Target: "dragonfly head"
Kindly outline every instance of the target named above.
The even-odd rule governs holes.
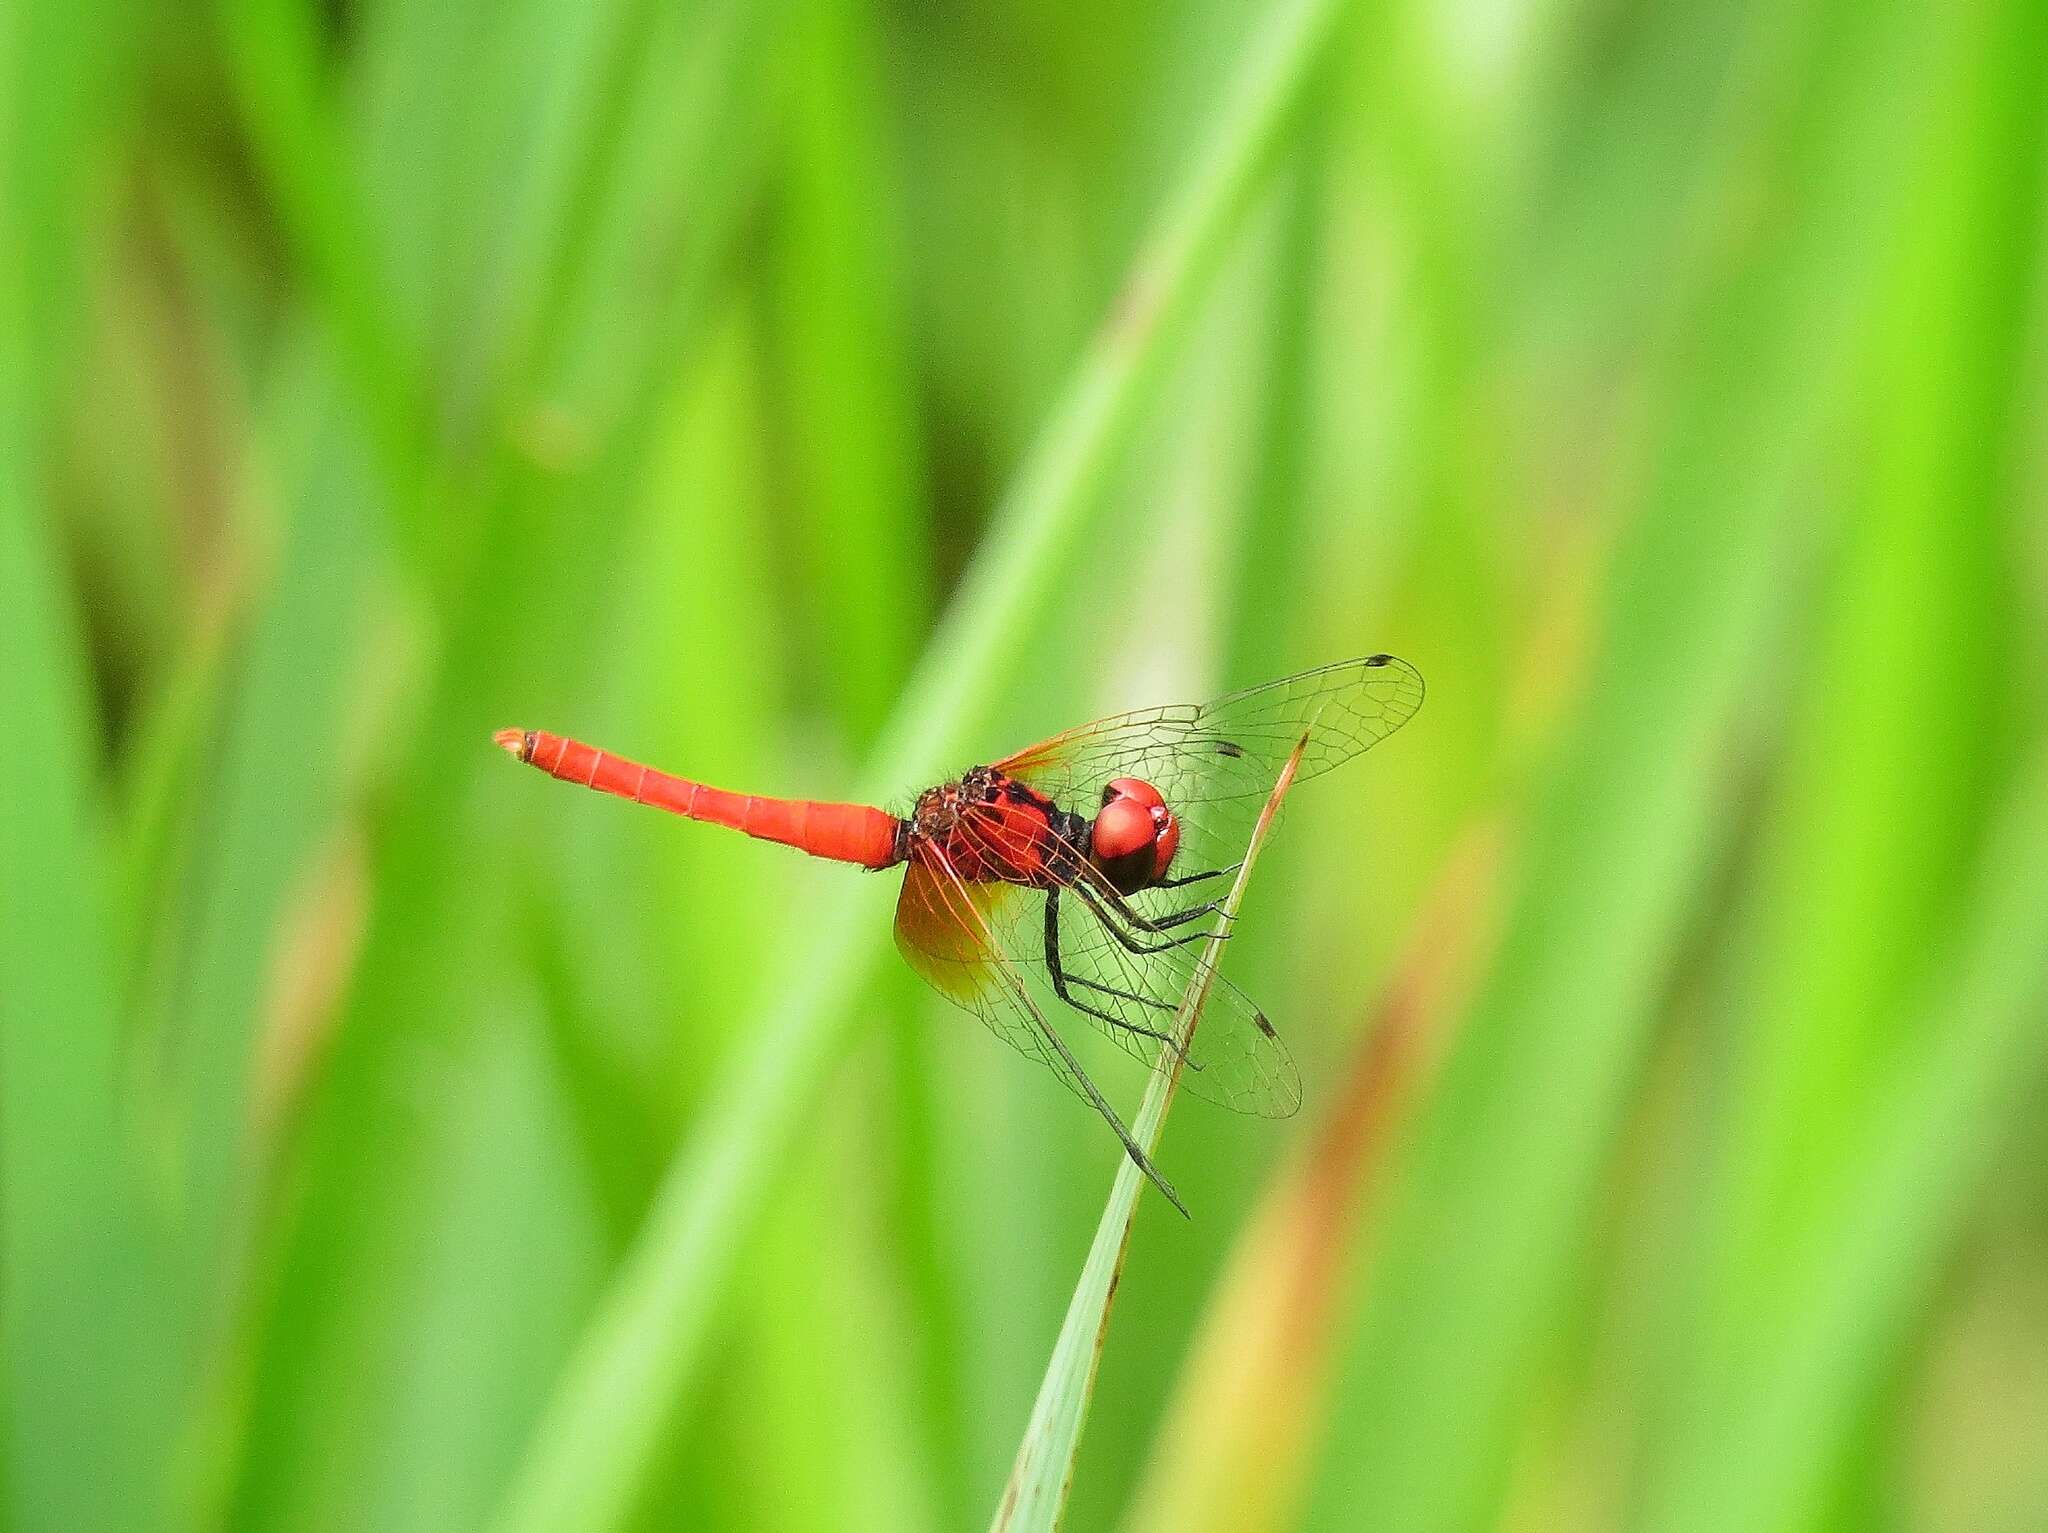
[[[1093,861],[1120,893],[1129,894],[1154,884],[1166,876],[1178,846],[1181,827],[1156,787],[1136,778],[1116,778],[1103,787],[1102,804],[1090,828],[1090,851]]]

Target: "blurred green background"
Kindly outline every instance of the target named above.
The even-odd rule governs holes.
[[[923,990],[889,950],[893,884],[547,783],[490,748],[494,726],[549,727],[736,788],[905,803],[928,780],[1076,721],[1386,648],[1422,667],[1429,706],[1363,762],[1296,795],[1259,871],[1228,971],[1275,1015],[1302,1065],[1308,1106],[1280,1125],[1183,1102],[1161,1152],[1196,1219],[1144,1199],[1067,1511],[1072,1529],[2038,1529],[2048,1525],[2048,777],[2043,296],[2048,13],[2036,0],[1513,0],[872,7],[863,0],[224,0],[210,7],[85,0],[0,17],[0,715],[9,739],[0,814],[0,1504],[19,1529],[960,1529],[988,1524],[1117,1159],[1111,1137],[1054,1083]],[[1126,1109],[1141,1073],[1090,1053]]]

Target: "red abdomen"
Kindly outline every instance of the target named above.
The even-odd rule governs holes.
[[[899,861],[900,820],[872,806],[743,795],[677,777],[577,741],[544,731],[502,730],[494,738],[502,748],[555,777],[701,821],[727,826],[754,837],[789,845],[817,857],[881,869]]]

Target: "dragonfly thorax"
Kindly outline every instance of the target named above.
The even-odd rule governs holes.
[[[981,766],[970,769],[958,780],[929,789],[919,796],[909,822],[911,839],[928,843],[961,878],[970,882],[999,882],[1041,887],[1062,881],[1061,870],[1071,865],[1076,855],[1070,823],[1079,819],[1060,810],[1051,799],[996,768]]]
[[[1128,896],[1165,878],[1180,841],[1180,824],[1156,788],[1140,779],[1121,777],[1106,784],[1094,816],[1065,809],[1041,792],[996,767],[974,767],[955,780],[921,793],[907,823],[906,838],[927,843],[965,880],[1049,887],[1070,883],[1085,862],[1119,893]]]

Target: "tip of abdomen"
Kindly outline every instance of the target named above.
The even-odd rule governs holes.
[[[529,761],[533,738],[531,732],[517,729],[502,729],[495,732],[492,739],[499,747],[523,762]]]

